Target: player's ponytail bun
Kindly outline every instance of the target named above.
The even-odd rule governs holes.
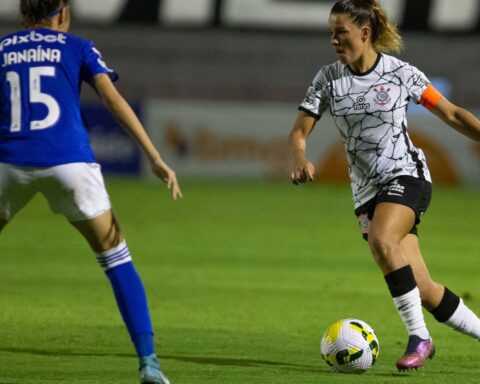
[[[375,49],[380,52],[400,52],[403,47],[403,42],[401,37],[395,24],[391,22],[386,13],[376,0],[341,0],[334,4],[330,14],[346,14],[357,26],[362,27],[366,25],[370,26],[372,30],[372,43]]]
[[[388,17],[386,13],[383,9],[375,0],[371,0],[372,8],[376,15],[378,22],[378,28],[376,32],[377,38],[373,43],[375,48],[379,51],[384,52],[400,52],[403,47],[403,42],[402,38],[399,33],[397,27]]]
[[[62,6],[62,0],[20,0],[20,7],[21,21],[23,26],[27,28],[37,25],[43,25],[48,24],[48,19],[50,15]],[[67,3],[67,1],[63,1],[63,5]]]

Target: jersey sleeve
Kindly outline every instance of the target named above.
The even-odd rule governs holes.
[[[314,78],[311,85],[307,90],[306,94],[298,109],[302,110],[316,118],[319,119],[328,107],[330,104],[330,99],[327,87],[328,82],[325,75],[325,70],[323,67],[317,74]]]
[[[422,96],[425,92],[431,83],[424,73],[417,69],[417,68],[407,64],[404,72],[405,76],[404,80],[407,88],[409,97],[416,103],[420,103]]]
[[[112,81],[117,81],[119,77],[118,73],[108,67],[106,63],[103,61],[101,53],[96,49],[92,42],[87,42],[84,47],[82,53],[82,79],[87,82],[90,83],[95,75],[99,74],[104,73],[108,74]]]

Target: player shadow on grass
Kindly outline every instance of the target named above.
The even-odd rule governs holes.
[[[296,371],[320,373],[325,372],[325,368],[312,365],[306,365],[257,359],[241,358],[212,357],[189,356],[161,354],[157,357],[161,359],[173,360],[190,363],[210,365],[246,367],[273,367],[292,371]],[[80,356],[87,357],[106,356],[132,358],[134,354],[128,353],[90,352],[77,352],[69,350],[52,350],[28,348],[11,347],[9,348],[0,348],[0,352],[27,354],[43,356]]]
[[[222,366],[251,367],[267,367],[298,372],[307,372],[321,374],[330,374],[328,367],[271,361],[267,360],[242,358],[210,357],[175,355],[164,354],[159,356],[160,359],[173,360],[189,363],[198,364]],[[42,356],[71,356],[90,357],[105,356],[125,358],[131,358],[136,355],[129,353],[89,352],[77,352],[69,350],[52,350],[28,348],[11,347],[9,348],[0,348],[0,352],[11,353],[28,354]],[[423,372],[419,371],[405,372],[378,372],[380,371],[372,372],[374,377],[392,377],[421,376]],[[436,371],[436,375],[451,375],[456,374],[449,370],[444,370],[440,371]]]
[[[162,355],[162,358],[186,362],[199,364],[216,365],[250,367],[274,367],[293,371],[312,372],[323,372],[326,370],[316,366],[282,362],[278,362],[258,359],[240,358],[212,357],[186,356],[170,355]]]

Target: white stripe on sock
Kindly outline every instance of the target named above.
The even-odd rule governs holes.
[[[130,253],[126,244],[125,240],[120,243],[120,244],[113,248],[109,250],[95,254],[98,262],[104,271],[108,270],[115,267],[132,261]]]

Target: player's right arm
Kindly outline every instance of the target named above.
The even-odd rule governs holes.
[[[315,166],[307,159],[306,154],[307,140],[313,129],[316,123],[317,119],[311,115],[300,109],[292,130],[289,136],[289,145],[293,160],[293,165],[290,177],[291,181],[296,185],[309,181],[313,181],[315,172]]]
[[[153,173],[158,177],[165,182],[174,200],[182,196],[175,172],[164,162],[138,118],[128,103],[119,92],[112,82],[109,76],[103,72],[94,76],[93,83],[95,89],[105,106],[128,134],[137,142],[149,159]]]

